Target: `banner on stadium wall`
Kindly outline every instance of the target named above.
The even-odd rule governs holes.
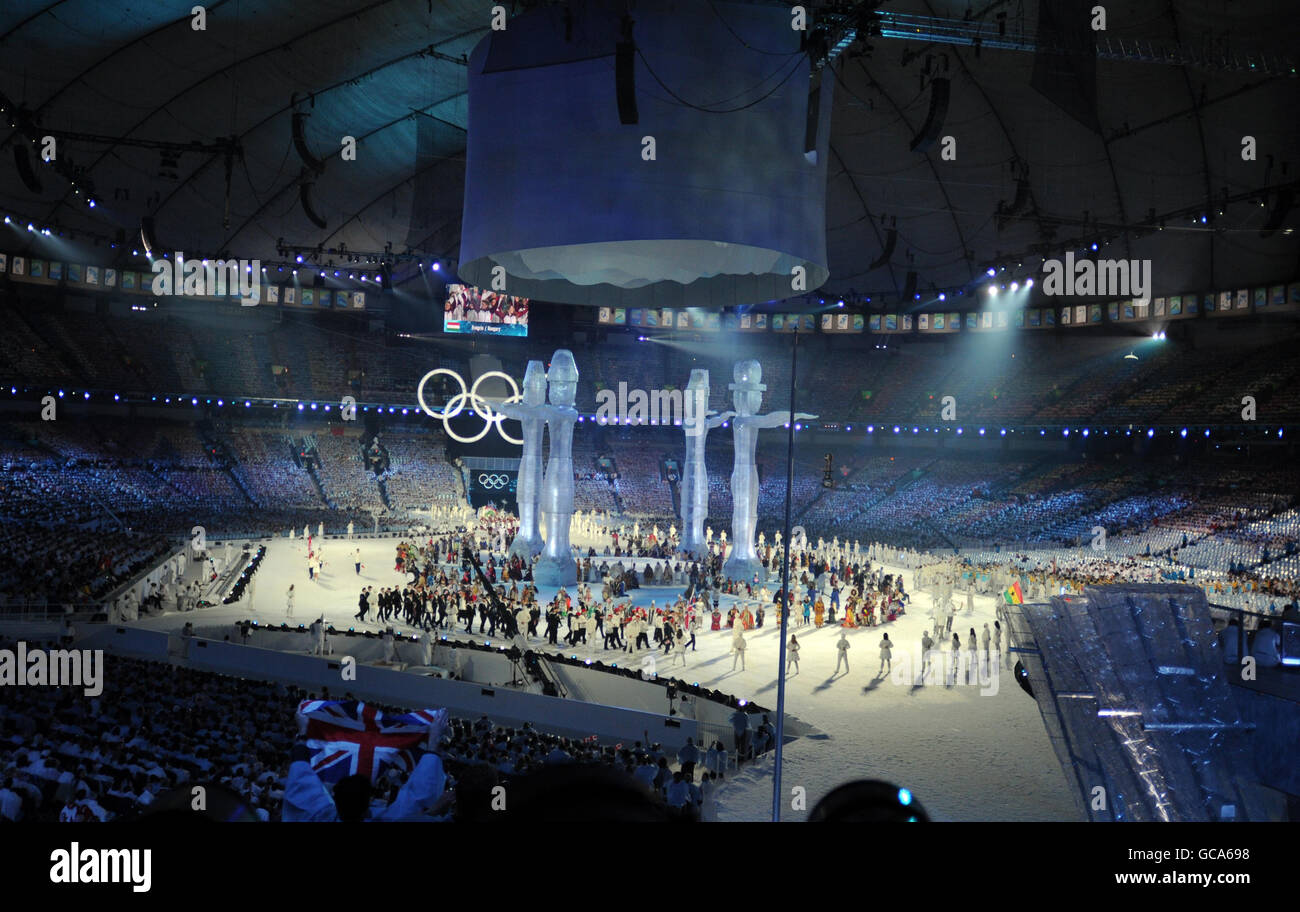
[[[1245,290],[1221,291],[1213,295],[1215,307],[1211,310],[1207,310],[1207,316],[1214,317],[1240,316],[1249,313],[1249,292]]]
[[[965,317],[965,330],[976,332],[987,332],[1007,329],[1010,324],[1010,316],[1006,310],[987,310],[978,312],[966,312]],[[1018,326],[1023,325],[1023,311],[1015,312],[1019,318]]]
[[[640,329],[663,330],[689,330],[709,332],[717,332],[723,329],[723,315],[717,311],[707,311],[701,308],[667,309],[634,308],[630,309],[614,308],[598,308],[597,323],[609,325],[625,325]],[[739,328],[739,321],[735,321],[734,328]]]
[[[1098,303],[1090,305],[1080,304],[1063,307],[1060,313],[1060,322],[1062,326],[1080,327],[1102,323],[1102,305]]]
[[[953,333],[961,330],[963,316],[959,313],[930,313],[918,315],[918,331],[930,333]],[[976,314],[968,314],[968,316],[979,316]]]
[[[797,331],[811,333],[815,331],[817,322],[813,314],[779,314],[771,314],[770,324],[772,332],[793,332]]]
[[[1256,289],[1254,293],[1254,301],[1256,309],[1263,310],[1275,310],[1286,306],[1288,299],[1286,285],[1274,285],[1264,288]]]
[[[863,315],[839,312],[821,314],[820,326],[822,332],[831,334],[846,333],[861,333],[863,329]]]
[[[96,265],[28,258],[0,253],[0,272],[33,284],[78,286],[87,290],[118,291],[131,294],[152,295],[156,274],[151,271],[124,270]],[[299,288],[291,285],[281,286],[269,284],[260,284],[261,304],[282,304],[286,306],[360,310],[366,308],[365,292],[317,288]],[[239,303],[237,293],[222,295],[184,295],[197,300],[226,303]]]
[[[1289,309],[1295,309],[1300,308],[1300,282],[1290,284],[1287,288],[1286,301],[1283,307]]]
[[[1187,294],[1169,296],[1167,303],[1166,317],[1170,319],[1183,319],[1194,318],[1199,316],[1201,295],[1189,293]]]

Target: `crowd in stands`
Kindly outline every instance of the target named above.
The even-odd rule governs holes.
[[[1148,347],[1131,360],[1109,340],[1078,339],[1065,346],[1056,336],[1008,333],[1014,343],[990,349],[988,337],[960,337],[945,345],[860,346],[858,339],[819,337],[801,360],[797,390],[824,419],[843,421],[920,421],[937,419],[948,396],[957,402],[963,422],[1113,422],[1234,421],[1240,419],[1240,395],[1224,391],[1252,389],[1273,422],[1300,419],[1300,358],[1293,340],[1273,338],[1261,345],[1258,334],[1219,338],[1211,351],[1184,344]],[[391,396],[410,402],[420,377],[433,366],[467,369],[461,358],[398,336],[334,331],[308,318],[257,321],[248,316],[224,325],[163,313],[139,317],[111,317],[46,303],[20,301],[15,290],[7,289],[0,310],[8,332],[0,348],[0,381],[74,382],[120,392],[336,398],[343,391],[378,401]],[[721,347],[681,350],[619,346],[570,344],[580,367],[578,403],[593,408],[598,389],[684,387],[692,369],[708,369],[711,381],[710,408],[720,412],[731,407],[732,354]],[[763,366],[767,392],[763,410],[782,407],[775,393],[790,389],[788,339],[758,335],[747,339]],[[548,361],[556,345],[531,338],[500,353],[505,371],[521,378],[527,359]]]
[[[16,688],[0,706],[0,818],[13,822],[99,822],[133,818],[165,802],[171,791],[201,783],[226,789],[238,797],[255,819],[280,821],[299,727],[295,712],[303,700],[332,698],[278,682],[243,679],[180,666],[107,654],[99,677],[110,684],[93,697],[82,688]],[[645,793],[669,817],[709,817],[709,796],[727,769],[727,751],[718,745],[708,751],[690,746],[672,758],[656,744],[606,745],[593,738],[564,737],[531,726],[502,727],[484,716],[476,720],[452,718],[438,745],[455,799],[443,802],[428,819],[457,820],[484,816],[494,785],[527,781],[528,776],[556,766],[599,766]],[[377,816],[395,800],[407,777],[392,767],[374,782],[370,813]],[[411,710],[375,704],[384,713]],[[0,641],[0,649],[16,645]]]

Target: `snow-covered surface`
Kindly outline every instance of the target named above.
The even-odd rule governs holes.
[[[932,626],[930,593],[914,591],[910,611],[897,621],[872,628],[848,630],[850,672],[834,675],[839,627],[790,626],[801,645],[800,670],[787,679],[786,710],[825,734],[790,741],[784,750],[782,819],[802,820],[818,799],[836,786],[858,778],[880,778],[908,787],[935,820],[1075,820],[1080,818],[1034,701],[1014,683],[1004,649],[1001,671],[986,686],[931,684],[915,687],[912,675],[878,675],[880,638],[886,630],[897,645],[892,658],[897,669],[908,655],[918,671],[921,634]],[[394,539],[325,542],[324,576],[318,583],[308,580],[304,541],[273,540],[248,593],[240,603],[139,621],[146,627],[178,630],[187,619],[204,626],[251,617],[264,624],[286,622],[285,592],[292,582],[297,593],[294,623],[308,624],[321,614],[337,628],[364,627],[354,620],[360,587],[401,585],[408,579],[393,571]],[[779,639],[770,610],[764,628],[747,632],[746,670],[732,670],[731,630],[709,631],[707,620],[684,669],[659,653],[656,660],[659,673],[732,693],[772,708],[777,704]],[[719,819],[735,821],[771,820],[772,761],[770,756],[729,775],[717,795]],[[994,621],[994,599],[976,595],[974,614],[965,614],[963,594],[953,624],[965,647],[969,630]],[[677,589],[649,587],[634,592],[637,605],[664,604],[677,595]],[[791,790],[800,785],[806,790],[806,810],[792,810]],[[599,645],[562,649],[583,658],[602,655]],[[360,547],[363,569],[356,575],[352,555]],[[903,570],[906,584],[913,581],[913,572]],[[723,598],[724,615],[733,598]]]

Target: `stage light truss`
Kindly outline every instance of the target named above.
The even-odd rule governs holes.
[[[1234,71],[1271,76],[1294,76],[1298,73],[1296,57],[1279,53],[1195,50],[1170,42],[1108,36],[1097,32],[1094,36],[1096,56],[1100,59],[1184,66],[1207,70]],[[1022,28],[1001,30],[998,25],[979,20],[946,19],[905,13],[884,12],[878,14],[881,37],[934,43],[1030,52],[1073,53],[1072,49],[1047,43]]]

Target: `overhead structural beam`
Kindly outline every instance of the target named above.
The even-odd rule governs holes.
[[[1097,59],[1161,64],[1209,70],[1232,71],[1278,77],[1297,77],[1297,58],[1292,55],[1266,52],[1214,51],[1197,51],[1169,42],[1128,38],[1115,38],[1099,33],[1094,38]],[[1072,49],[1052,45],[1023,30],[1007,30],[1001,35],[997,26],[977,20],[958,20],[899,13],[881,12],[879,16],[881,37],[923,42],[1030,52],[1073,53]]]

